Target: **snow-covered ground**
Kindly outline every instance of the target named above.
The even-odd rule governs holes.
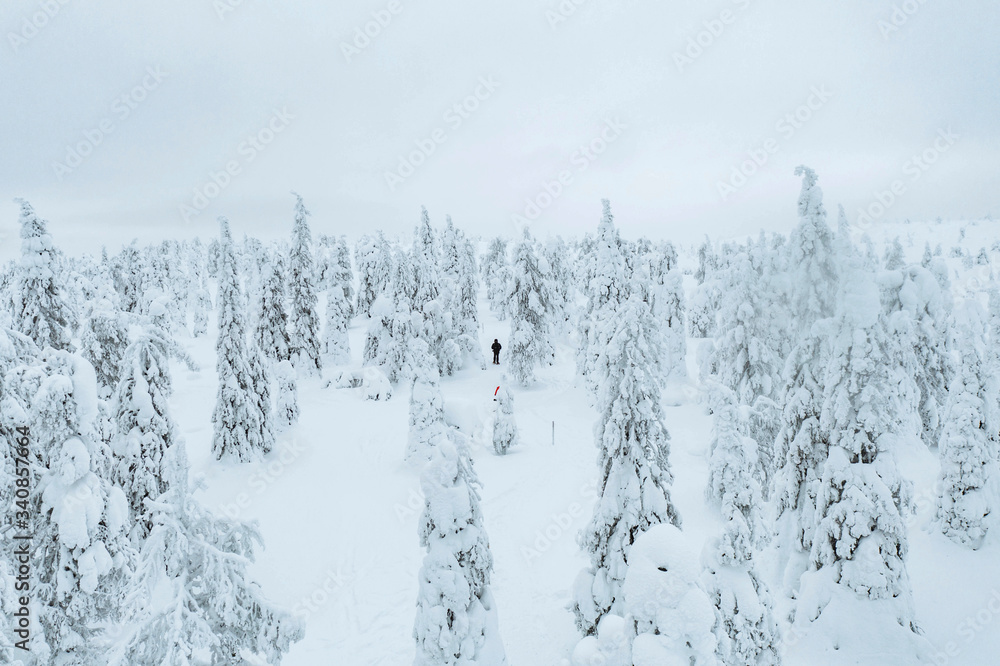
[[[409,393],[405,384],[396,385],[390,401],[366,401],[360,390],[325,388],[319,378],[300,381],[301,421],[260,464],[217,463],[210,454],[211,420],[216,388],[214,329],[207,337],[182,341],[202,368],[198,373],[174,366],[173,414],[186,441],[194,475],[205,479],[196,496],[211,510],[259,522],[266,544],[252,572],[270,598],[306,618],[306,638],[293,646],[283,663],[289,666],[409,664],[415,655],[412,632],[422,552],[416,528],[422,505],[418,471],[404,464]],[[567,607],[574,578],[587,562],[575,539],[589,519],[596,496],[597,456],[592,430],[596,418],[588,392],[576,373],[570,339],[564,336],[554,366],[541,370],[538,383],[528,390],[512,386],[521,444],[505,457],[495,456],[485,434],[504,366],[466,369],[441,381],[448,417],[467,436],[482,486],[482,506],[495,562],[492,588],[499,610],[500,626],[510,666],[554,666],[565,664],[579,636]],[[913,482],[917,513],[909,523],[909,567],[918,621],[934,651],[933,664],[996,664],[1000,651],[1000,545],[995,537],[977,552],[959,547],[930,527],[938,468],[937,455],[918,445],[900,453],[900,471]],[[672,438],[673,496],[687,535],[698,547],[720,527],[717,511],[705,501],[710,425],[694,381],[665,392],[667,422]],[[958,243],[974,252],[998,238],[992,222],[975,223],[961,242],[957,224],[900,225],[870,228],[880,251],[883,238],[900,235],[910,258],[919,258],[925,240],[942,243],[945,254]],[[849,661],[830,653],[825,663],[901,664],[901,657],[883,653],[879,642],[848,646]],[[491,316],[480,294],[480,341],[485,354],[492,338],[506,339],[510,325]],[[366,322],[356,318],[351,330],[352,366],[360,367]],[[788,637],[786,664],[808,664],[793,658],[808,651]],[[782,615],[788,609],[777,580],[769,580]],[[694,377],[695,340],[689,340],[689,374]],[[766,554],[761,569],[771,572],[773,560]],[[337,370],[325,368],[324,380]]]

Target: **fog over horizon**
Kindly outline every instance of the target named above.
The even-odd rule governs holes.
[[[370,229],[409,234],[424,204],[437,225],[447,216],[474,235],[513,234],[524,219],[538,235],[578,235],[596,228],[602,198],[610,198],[622,234],[694,242],[707,232],[732,236],[792,228],[800,182],[793,168],[806,163],[819,174],[832,224],[841,203],[853,225],[905,219],[979,219],[999,213],[1000,7],[982,0],[958,5],[922,0],[813,4],[748,0],[652,2],[587,0],[539,3],[517,0],[499,6],[381,0],[333,7],[316,0],[179,0],[165,7],[114,0],[8,0],[0,11],[0,113],[8,121],[0,139],[0,242],[4,260],[16,255],[17,196],[29,199],[65,249],[97,250],[88,228],[111,228],[122,240],[217,234],[217,216],[228,216],[235,232],[284,238],[292,227],[292,189],[305,197],[316,233],[359,235]]]

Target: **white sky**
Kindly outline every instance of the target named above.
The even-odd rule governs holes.
[[[4,0],[0,6],[0,240],[3,258],[16,251],[16,195],[30,199],[64,248],[94,250],[104,240],[114,249],[129,239],[216,233],[215,218],[225,213],[235,229],[269,237],[289,233],[295,189],[313,212],[314,232],[358,234],[369,227],[408,232],[425,204],[438,224],[449,212],[457,224],[477,234],[513,233],[512,217],[565,169],[573,179],[532,224],[537,234],[576,234],[596,228],[602,197],[609,197],[623,233],[692,242],[706,232],[727,235],[791,228],[799,182],[791,173],[799,162],[818,170],[830,212],[843,202],[852,220],[895,180],[903,187],[885,218],[976,218],[1000,211],[1000,4],[985,0],[895,2],[911,11],[899,29],[885,35],[878,22],[891,20],[894,1],[712,0],[565,0],[574,13],[554,26],[547,17],[560,3],[507,0],[501,3],[415,0],[343,2],[258,0],[47,0],[57,10],[37,32],[23,28],[46,4],[40,0]],[[185,222],[179,209],[232,159],[241,170],[202,213]],[[438,127],[446,140],[392,192],[384,175]],[[723,202],[717,184],[769,138],[777,152]],[[399,12],[349,63],[340,46],[390,3]],[[268,125],[276,108],[293,116],[251,162],[245,139]],[[475,91],[482,77],[499,84],[458,127],[447,110]],[[56,164],[103,124],[112,129],[74,169],[57,175]],[[608,120],[625,127],[583,171],[578,148],[599,137]],[[813,88],[831,93],[797,130],[776,124],[808,100]],[[149,67],[167,74],[131,110],[116,100],[144,82]],[[680,71],[675,59],[699,33],[707,48]],[[949,128],[959,137],[943,152],[932,150],[939,131]],[[936,162],[916,172],[906,160],[929,149]],[[726,10],[730,13],[718,37],[705,31]]]

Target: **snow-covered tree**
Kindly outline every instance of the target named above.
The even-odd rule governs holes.
[[[402,378],[407,371],[407,345],[412,338],[412,322],[410,312],[402,302],[394,303],[388,296],[384,295],[377,299],[370,312],[372,320],[367,334],[363,356],[363,363],[380,367],[390,382],[395,382]]]
[[[105,395],[117,385],[124,352],[128,344],[128,324],[125,316],[108,298],[103,298],[95,304],[85,323],[81,338],[81,353],[94,367],[98,382]]]
[[[663,335],[666,355],[665,366],[668,378],[682,379],[686,377],[686,335],[684,293],[682,276],[677,264],[676,250],[668,242],[664,247],[651,255],[649,263],[651,276],[650,293],[651,313],[659,321]]]
[[[280,429],[286,429],[298,422],[299,413],[297,386],[297,378],[294,369],[289,360],[285,360],[273,365],[273,374],[277,385],[276,404],[276,423]]]
[[[47,222],[39,218],[30,204],[22,199],[18,199],[21,209],[19,221],[22,246],[20,263],[17,273],[17,284],[14,295],[14,324],[17,329],[32,339],[39,348],[52,347],[58,349],[70,349],[75,315],[64,295],[59,281],[60,269],[56,250],[47,228]]]
[[[293,230],[293,241],[290,257],[288,283],[291,300],[290,325],[290,339],[293,363],[299,371],[309,374],[318,374],[321,368],[319,331],[320,327],[317,311],[318,298],[315,283],[316,278],[311,246],[311,236],[307,218],[310,213],[305,207],[301,196],[296,194],[295,219]]]
[[[444,418],[444,401],[439,385],[439,375],[437,364],[426,343],[419,339],[410,339],[408,352],[409,364],[412,373],[411,390],[409,409],[409,430],[407,448],[405,457],[407,461],[424,463],[430,458],[435,444],[447,430]]]
[[[412,302],[415,310],[422,311],[426,304],[438,298],[440,291],[440,287],[438,259],[434,236],[426,208],[422,207],[421,216],[421,222],[414,232],[414,241],[411,253],[410,262],[412,273]]]
[[[808,555],[812,547],[816,523],[816,506],[823,465],[828,456],[829,438],[820,426],[820,417],[823,401],[824,370],[827,357],[823,329],[815,327],[793,349],[786,362],[783,373],[784,381],[780,427],[775,444],[776,470],[772,495],[775,499],[780,547],[786,550],[785,557],[789,558],[786,585],[787,591],[797,588],[799,577],[808,567]]]
[[[507,297],[509,293],[510,269],[507,259],[507,241],[499,236],[490,241],[487,252],[482,263],[482,273],[487,292],[491,312],[502,322],[507,318]]]
[[[126,350],[122,366],[122,377],[114,394],[114,419],[117,433],[112,445],[115,453],[112,478],[124,490],[129,504],[133,542],[139,546],[148,534],[151,523],[145,503],[146,499],[155,499],[167,491],[183,472],[172,466],[172,458],[169,451],[176,441],[175,427],[169,414],[167,399],[171,391],[167,357],[154,334],[144,330]]]
[[[415,309],[412,314],[415,335],[426,341],[437,362],[441,375],[450,375],[462,367],[464,356],[463,351],[478,348],[478,344],[474,344],[466,337],[463,346],[456,337],[453,313],[446,309],[446,304],[443,296],[426,303],[419,311]]]
[[[323,354],[327,356],[333,365],[343,365],[350,362],[350,344],[348,336],[348,330],[350,323],[350,303],[343,289],[335,285],[328,290],[326,303],[325,324],[323,335]]]
[[[352,268],[350,252],[345,237],[341,237],[332,242],[332,246],[328,249],[330,254],[328,271],[322,284],[322,288],[329,289],[339,288],[342,292],[348,308],[348,317],[353,316],[354,305],[354,273]]]
[[[504,666],[507,662],[499,633],[496,607],[490,588],[493,560],[480,509],[479,483],[467,452],[442,435],[436,444],[433,457],[421,476],[425,507],[420,524],[420,543],[427,550],[419,575],[419,587],[414,633],[417,648],[414,666]]]
[[[494,451],[499,455],[505,455],[509,448],[519,443],[519,437],[514,414],[513,394],[507,386],[501,386],[497,392],[496,397],[497,402],[493,427],[493,443]]]
[[[949,388],[949,398],[939,446],[941,460],[940,491],[937,514],[941,532],[957,543],[978,549],[987,533],[989,516],[1000,507],[990,485],[999,481],[997,454],[1000,450],[1000,436],[998,432],[997,395],[991,391],[998,370],[987,349],[987,332],[986,315],[975,301],[969,301],[956,314],[956,339],[960,362],[957,373]]]
[[[931,272],[921,266],[911,265],[879,274],[883,305],[887,313],[904,312],[909,316],[909,335],[898,340],[901,351],[912,356],[911,365],[920,395],[920,415],[924,442],[929,446],[936,445],[940,436],[941,418],[948,396],[948,384],[955,371],[949,347],[948,323],[951,294],[943,290]]]
[[[391,281],[392,259],[387,242],[380,231],[376,237],[364,236],[358,244],[355,251],[355,261],[359,277],[359,288],[357,298],[357,314],[370,316],[369,312],[376,299],[389,287]]]
[[[780,348],[777,347],[773,329],[769,324],[772,315],[765,300],[767,292],[747,253],[742,252],[735,256],[724,271],[723,286],[718,318],[714,365],[720,382],[735,393],[741,404],[751,405],[760,396],[773,397],[780,370]]]
[[[866,632],[878,627],[894,650],[914,656],[917,632],[906,565],[907,537],[903,513],[909,509],[910,484],[901,479],[895,460],[895,449],[904,441],[919,438],[915,385],[886,329],[897,324],[884,317],[873,276],[852,260],[840,283],[835,320],[831,329],[829,362],[823,379],[824,392],[819,427],[828,436],[829,452],[823,464],[816,497],[816,526],[810,554],[810,570],[802,576],[796,614],[796,631],[815,632],[834,645],[841,645],[864,627]]]
[[[33,492],[29,498],[31,527],[30,559],[32,600],[39,629],[27,647],[40,663],[69,664],[105,663],[104,655],[96,641],[102,624],[120,618],[128,578],[135,555],[128,538],[129,520],[128,503],[123,490],[108,480],[109,452],[96,435],[97,389],[95,371],[82,357],[52,350],[42,365],[24,368],[18,379],[18,391],[30,417],[31,460]]]
[[[441,234],[439,241],[439,261],[441,274],[447,278],[454,280],[459,275],[464,236],[462,232],[454,226],[450,215],[447,215],[445,227]]]
[[[587,288],[587,303],[580,319],[579,337],[581,345],[578,358],[578,370],[589,378],[598,355],[608,341],[601,337],[602,329],[598,324],[603,321],[628,298],[629,275],[621,241],[615,228],[609,200],[604,199],[602,203],[603,213],[592,253],[591,267],[587,272],[591,276]]]
[[[886,270],[893,271],[902,269],[905,264],[905,255],[903,247],[897,235],[891,242],[887,243],[883,260],[883,266]]]
[[[508,349],[510,373],[513,379],[523,385],[530,384],[534,379],[534,370],[537,365],[552,355],[552,349],[549,339],[551,298],[545,278],[541,271],[533,240],[526,229],[523,236],[515,247],[510,285],[509,312],[511,319]]]
[[[802,187],[798,202],[799,223],[791,233],[787,247],[787,264],[791,273],[788,283],[790,289],[789,302],[793,320],[799,332],[808,331],[814,321],[834,315],[838,275],[838,261],[835,250],[833,235],[827,223],[821,188],[817,185],[818,177],[813,170],[805,166],[798,166],[794,175],[802,177]]]
[[[390,382],[396,382],[406,373],[409,341],[414,335],[410,296],[408,290],[411,282],[405,253],[398,251],[393,264],[393,277],[387,292],[380,295],[370,309],[371,319],[363,353],[363,364],[380,366]]]
[[[120,666],[135,664],[228,664],[245,663],[277,665],[290,645],[304,636],[301,622],[271,604],[258,585],[251,580],[247,570],[254,559],[256,548],[263,541],[255,526],[214,516],[191,497],[185,479],[149,505],[153,526],[141,550],[126,607],[130,620],[122,627],[121,638],[105,663]],[[187,471],[186,457],[180,444],[175,451],[177,468]]]
[[[214,428],[212,451],[216,459],[233,458],[241,462],[257,460],[269,450],[267,433],[263,429],[265,424],[259,409],[254,372],[251,368],[250,349],[247,342],[246,323],[243,307],[243,296],[227,219],[220,217],[221,237],[219,256],[219,269],[217,367],[219,379],[216,405],[212,417]]]
[[[543,256],[547,265],[547,270],[543,271],[548,281],[548,290],[552,299],[552,323],[559,331],[563,330],[570,314],[570,307],[574,292],[572,288],[573,280],[571,266],[569,262],[569,252],[567,244],[562,238],[558,236],[547,241],[542,251]]]
[[[271,360],[277,362],[290,359],[292,345],[288,330],[288,319],[285,309],[286,296],[283,275],[283,268],[279,259],[275,257],[265,269],[265,275],[259,305],[259,314],[254,335],[254,340],[259,349]]]
[[[480,365],[483,361],[479,341],[478,302],[478,277],[474,247],[471,241],[465,241],[460,248],[457,282],[452,298],[451,312],[453,317],[455,340],[467,358],[476,358]]]
[[[136,243],[135,239],[128,246],[124,246],[119,254],[115,259],[112,273],[115,289],[120,298],[120,306],[123,311],[138,314],[143,286],[142,282],[143,262]]]
[[[757,441],[747,434],[746,415],[742,413],[737,396],[727,388],[720,386],[713,392],[713,440],[711,444],[708,498],[720,505],[724,523],[722,536],[711,544],[707,552],[707,589],[722,618],[721,627],[727,640],[720,641],[719,657],[728,666],[751,664],[762,666],[780,664],[778,629],[769,592],[753,561],[770,536],[762,514],[764,499],[758,472]]]
[[[204,283],[194,291],[193,314],[193,327],[192,331],[193,337],[199,337],[206,334],[208,329],[209,312],[212,308],[212,302],[207,283]]]
[[[665,666],[716,666],[717,636],[713,630],[717,622],[717,613],[711,601],[699,584],[701,569],[697,552],[677,526],[668,523],[651,526],[638,537],[631,549],[622,592],[621,610],[603,617],[596,634],[583,638],[572,654],[572,666]]]
[[[590,523],[581,535],[580,544],[590,559],[590,565],[577,579],[574,594],[574,610],[578,627],[586,634],[593,633],[602,617],[609,612],[620,614],[619,598],[627,567],[629,549],[639,534],[654,524],[665,523],[680,524],[680,518],[670,499],[670,487],[673,479],[669,464],[669,434],[665,427],[660,395],[663,353],[659,330],[644,301],[636,294],[631,297],[610,317],[602,322],[602,338],[608,341],[596,360],[594,373],[599,389],[598,397],[599,417],[595,432],[599,452],[600,494]]]
[[[713,435],[710,447],[709,478],[707,493],[709,499],[720,506],[727,528],[727,538],[735,552],[726,555],[735,561],[746,561],[767,542],[768,532],[762,515],[763,495],[759,470],[758,443],[747,434],[746,417],[734,392],[723,386],[715,386],[712,391]]]
[[[259,433],[259,442],[257,449],[263,453],[267,453],[273,449],[275,438],[275,426],[271,395],[271,380],[268,361],[258,347],[252,343],[247,347],[248,353],[248,359],[249,377],[252,383],[249,387],[256,409],[251,412],[251,417],[244,425],[249,432]]]

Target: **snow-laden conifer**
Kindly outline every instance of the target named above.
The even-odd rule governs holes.
[[[301,196],[295,194],[296,200],[293,239],[289,262],[288,288],[291,300],[290,323],[290,339],[293,363],[298,370],[306,374],[318,374],[321,368],[320,349],[320,327],[317,310],[318,301],[315,269],[311,247],[311,234],[307,219],[310,214],[305,207]]]
[[[453,444],[447,436],[441,436],[435,446],[433,456],[420,478],[425,501],[425,508],[420,521],[420,543],[427,550],[420,572],[414,635],[417,650],[414,666],[503,666],[507,663],[499,632],[496,606],[490,589],[493,561],[480,507],[479,483],[467,452]]]

